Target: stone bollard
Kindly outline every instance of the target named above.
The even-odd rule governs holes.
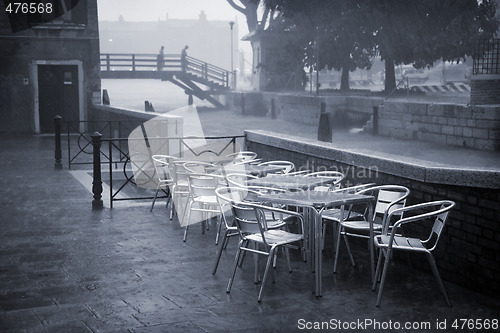
[[[275,100],[273,97],[271,100],[271,118],[273,119],[277,119],[276,109]]]
[[[110,99],[108,93],[109,92],[105,89],[103,89],[103,96],[102,98],[103,100],[102,104],[105,105],[110,105]]]
[[[242,111],[242,115],[245,115],[246,110],[245,109],[245,95],[242,91],[241,96],[241,103]]]
[[[62,158],[61,139],[61,123],[63,118],[61,116],[57,115],[54,117],[55,131],[55,169],[60,170],[62,169]]]
[[[103,205],[102,194],[103,190],[102,183],[101,170],[100,151],[102,143],[102,135],[98,132],[94,132],[91,136],[92,140],[93,150],[93,175],[92,192],[93,194],[92,209],[103,209]]]
[[[378,135],[378,131],[379,125],[378,126],[379,114],[379,107],[377,106],[373,106],[373,111],[372,124],[373,130],[372,128],[372,133],[375,137],[376,136]]]
[[[331,113],[326,112],[326,104],[322,101],[320,108],[320,116],[318,130],[318,140],[321,141],[328,142],[332,142],[332,122]]]

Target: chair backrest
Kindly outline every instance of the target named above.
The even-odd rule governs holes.
[[[215,196],[215,191],[219,186],[219,177],[214,175],[193,173],[187,175],[190,194],[194,197],[205,196]]]
[[[159,182],[171,181],[172,177],[170,173],[169,162],[171,160],[175,159],[175,157],[167,155],[153,155],[152,158],[155,169],[156,174]]]
[[[364,190],[375,186],[377,184],[373,183],[369,183],[365,184],[360,184],[352,186],[341,188],[334,190],[334,192],[339,193],[344,193],[355,194],[360,192]]]
[[[286,161],[277,160],[275,161],[271,161],[265,162],[258,164],[261,166],[273,166],[280,167],[281,169],[280,173],[286,174],[295,170],[295,166],[292,162]]]
[[[323,178],[329,180],[329,184],[325,184],[324,186],[319,186],[315,187],[315,190],[326,191],[331,190],[335,190],[340,189],[340,184],[342,180],[343,180],[345,176],[343,173],[335,171],[320,171],[318,172],[314,172],[305,174],[304,177],[312,177]]]
[[[206,173],[206,169],[209,168],[213,168],[214,166],[212,163],[199,161],[188,161],[183,164],[184,169],[189,173]]]
[[[175,160],[171,163],[173,166],[174,175],[173,177],[176,184],[178,184],[181,182],[187,183],[188,179],[187,175],[191,172],[185,169],[184,164],[187,162],[180,160]]]
[[[427,238],[421,241],[422,243],[428,251],[434,250],[437,245],[449,215],[450,210],[455,206],[455,202],[450,200],[443,200],[439,201],[435,201],[418,204],[399,209],[394,211],[388,216],[388,220],[393,215],[401,215],[404,213],[406,217],[399,220],[394,226],[397,227],[407,223],[430,219],[433,223]],[[383,227],[383,234],[388,234],[389,230],[389,223],[385,223]],[[395,227],[391,234],[395,234]]]
[[[303,235],[304,229],[304,220],[302,214],[270,206],[264,206],[259,204],[244,202],[238,203],[232,202],[231,204],[233,213],[235,218],[235,223],[242,236],[246,234],[256,233],[260,232],[262,237],[263,242],[269,245],[267,242],[265,233],[268,229],[268,222],[274,222],[273,218],[276,214],[283,215],[294,216],[300,220],[300,226],[298,233]],[[271,220],[267,220],[269,216]],[[276,229],[275,225],[272,229]],[[272,214],[265,214],[270,213]]]
[[[405,206],[406,200],[410,193],[410,191],[407,187],[398,185],[379,185],[381,186],[376,186],[357,192],[359,194],[367,194],[376,195],[377,199],[374,209],[373,216],[375,222],[377,217],[382,217],[382,221],[392,212]],[[402,215],[398,216],[401,217]]]
[[[234,160],[236,163],[241,162],[245,162],[255,160],[257,156],[257,153],[249,151],[239,151],[241,152],[232,153],[225,156],[229,158],[234,158]]]
[[[231,202],[231,206],[236,225],[240,234],[240,236],[244,237],[244,235],[262,232],[262,227],[257,217],[255,209],[253,207],[246,205],[242,203]]]
[[[230,173],[225,176],[227,182],[229,186],[240,187],[246,187],[248,186],[247,181],[251,179],[257,179],[258,177],[252,175],[240,173]]]

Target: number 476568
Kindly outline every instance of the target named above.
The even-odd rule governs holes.
[[[452,324],[452,329],[463,330],[491,330],[489,329],[496,330],[499,328],[499,319],[455,319]]]
[[[45,3],[37,2],[9,2],[5,10],[11,14],[16,14],[20,13],[25,14],[41,14],[46,13],[50,14],[53,10],[53,4],[50,2]]]

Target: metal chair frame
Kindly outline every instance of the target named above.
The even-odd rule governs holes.
[[[372,290],[376,290],[378,279],[381,269],[382,263],[384,263],[377,297],[376,306],[380,307],[385,281],[390,260],[394,251],[403,251],[421,253],[426,255],[439,288],[449,306],[451,307],[451,303],[445,289],[437,268],[432,252],[436,247],[446,223],[450,210],[455,206],[455,202],[448,200],[443,200],[418,204],[395,210],[389,213],[384,223],[381,235],[377,235],[375,239],[375,245],[380,251],[375,277],[373,283]],[[434,220],[427,239],[401,236],[397,232],[399,228],[406,224],[417,223],[430,219]],[[413,212],[422,212],[422,210],[427,211],[419,214],[406,217],[399,219],[392,227],[390,224],[391,217],[411,214]]]

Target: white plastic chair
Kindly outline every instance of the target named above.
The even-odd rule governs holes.
[[[233,266],[232,274],[229,280],[226,292],[230,293],[241,254],[247,252],[267,256],[266,266],[257,300],[261,302],[264,288],[268,275],[274,261],[277,251],[280,247],[284,247],[289,271],[291,272],[291,265],[287,247],[296,243],[302,242],[304,238],[304,221],[302,215],[298,213],[271,207],[247,203],[231,203],[236,226],[241,237]],[[288,231],[279,229],[269,229],[266,211],[275,214],[279,214],[296,217],[300,222],[299,233],[292,233]],[[254,281],[256,281],[258,273],[256,269]],[[275,274],[273,269],[273,282],[275,279]]]
[[[445,298],[447,303],[451,308],[451,303],[446,292],[435,262],[432,252],[436,247],[446,223],[450,210],[454,207],[455,202],[447,200],[442,200],[418,204],[395,210],[389,213],[383,227],[381,235],[375,236],[375,245],[380,251],[377,267],[372,289],[376,289],[377,282],[383,262],[384,262],[376,304],[378,308],[380,305],[388,267],[394,251],[404,251],[409,252],[422,253],[426,255],[441,292]],[[398,229],[404,225],[413,223],[424,224],[426,220],[431,222],[431,226],[428,225],[429,236],[426,238],[406,237],[397,234]],[[402,216],[404,212],[405,217],[399,220],[391,227],[390,220],[392,216]]]

